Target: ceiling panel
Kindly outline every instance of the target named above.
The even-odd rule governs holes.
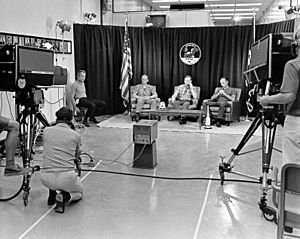
[[[212,19],[215,25],[248,25],[252,23],[254,15],[256,15],[256,21],[259,21],[259,19],[263,14],[264,11],[269,7],[273,0],[207,0],[203,1],[187,0],[144,0],[144,3],[150,6],[152,10],[168,11],[171,4],[193,4],[204,3],[205,7],[204,11],[209,11]]]

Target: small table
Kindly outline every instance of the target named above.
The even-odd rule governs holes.
[[[167,109],[163,110],[151,110],[148,112],[148,116],[150,120],[152,115],[161,117],[159,116],[163,116],[161,115],[172,116],[176,116],[180,115],[189,116],[194,116],[198,117],[199,127],[200,131],[201,130],[202,124],[201,119],[202,113],[205,113],[201,110],[189,110],[171,109]]]

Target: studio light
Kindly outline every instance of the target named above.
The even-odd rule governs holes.
[[[60,20],[62,21],[58,21],[56,25],[61,29],[64,34],[65,31],[69,32],[71,29],[71,27],[72,23],[70,21],[64,20]]]

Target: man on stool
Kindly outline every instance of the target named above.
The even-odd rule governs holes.
[[[76,112],[80,112],[80,111],[77,106],[84,107],[88,109],[83,121],[83,123],[86,127],[90,126],[88,122],[88,120],[94,123],[100,123],[96,120],[95,116],[95,112],[97,107],[99,107],[102,111],[106,104],[104,101],[95,99],[91,99],[87,97],[85,86],[84,82],[86,77],[86,71],[84,70],[79,70],[77,73],[77,78],[75,82],[71,85],[71,100],[73,101],[73,105],[76,110]]]

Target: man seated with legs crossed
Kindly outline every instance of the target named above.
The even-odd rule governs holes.
[[[221,124],[224,120],[225,107],[229,105],[227,101],[234,101],[235,97],[235,95],[233,91],[229,86],[229,82],[227,78],[223,76],[220,80],[220,85],[221,83],[222,88],[216,90],[212,96],[210,100],[206,101],[203,102],[203,108],[206,115],[207,110],[206,110],[208,105],[211,106],[219,106],[219,108],[216,125],[217,127],[221,127]]]
[[[191,100],[197,98],[197,93],[196,93],[192,84],[192,79],[190,75],[186,75],[184,79],[184,84],[180,85],[177,89],[172,96],[171,101],[172,99],[172,103],[176,109],[188,110],[190,105],[191,105]],[[179,122],[181,124],[186,124],[186,120],[185,116],[181,116]]]
[[[71,122],[73,118],[73,111],[66,107],[63,107],[56,112],[56,125],[51,127],[45,127],[43,134],[44,145],[43,156],[43,169],[41,176],[41,180],[44,186],[46,186],[49,190],[48,205],[54,205],[56,202],[55,211],[59,213],[64,213],[65,207],[65,203],[69,201],[77,201],[81,199],[83,195],[83,187],[78,174],[75,170],[76,164],[78,161],[80,153],[81,137],[79,133],[72,129],[74,127]]]
[[[18,141],[19,125],[17,121],[9,119],[5,117],[0,116],[0,132],[5,131],[7,131],[6,140],[5,138],[6,159],[6,165],[4,171],[4,175],[7,176],[11,176],[24,174],[24,169],[17,164],[16,165],[15,160],[14,158]]]
[[[132,97],[137,99],[136,114],[136,121],[139,121],[140,115],[140,111],[141,113],[144,104],[146,103],[151,105],[151,110],[156,110],[156,102],[157,94],[154,86],[148,84],[149,80],[148,76],[147,75],[143,75],[141,78],[141,84],[136,85],[136,88],[134,92]]]
[[[86,127],[90,126],[88,122],[88,120],[94,123],[100,123],[96,120],[95,116],[95,112],[97,107],[102,110],[103,110],[106,104],[104,101],[96,99],[91,99],[87,97],[86,90],[84,82],[86,77],[86,71],[84,70],[79,70],[77,74],[77,78],[75,82],[71,85],[71,97],[73,108],[76,109],[76,112],[80,112],[80,111],[77,106],[83,107],[87,107],[87,111],[83,121],[83,123]]]

